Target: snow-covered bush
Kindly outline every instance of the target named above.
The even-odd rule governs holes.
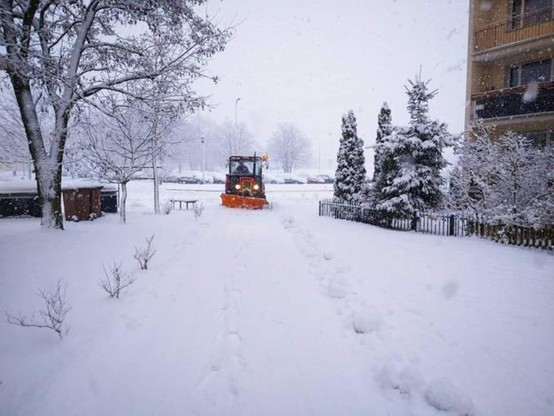
[[[460,159],[452,175],[449,201],[452,208],[468,212],[479,221],[539,228],[554,223],[554,151],[553,147],[541,148],[534,147],[522,136],[509,132],[494,140],[491,135],[491,131],[480,126],[476,126],[472,137],[466,137],[459,149]]]
[[[109,271],[109,273],[103,265],[105,275],[104,279],[100,281],[100,287],[105,291],[112,297],[119,298],[121,290],[129,286],[135,282],[136,278],[132,277],[122,270],[121,264],[114,263]]]
[[[169,201],[165,201],[162,206],[162,212],[167,215],[169,215],[171,212],[173,208],[172,202],[168,200]]]
[[[139,263],[142,270],[147,270],[149,262],[156,253],[156,249],[153,248],[152,244],[153,238],[154,240],[154,235],[146,238],[147,243],[146,247],[140,249],[135,246],[135,252],[134,257]]]
[[[194,204],[194,212],[195,218],[197,221],[200,216],[201,216],[204,209],[204,205],[201,201],[200,203]]]
[[[40,318],[35,319],[35,311],[29,319],[20,313],[16,316],[6,313],[8,323],[24,327],[32,327],[49,329],[57,333],[60,339],[67,334],[69,329],[65,325],[65,319],[68,313],[71,309],[65,298],[65,287],[62,287],[62,283],[59,279],[54,290],[39,289],[39,295],[43,300],[46,308],[39,310]]]

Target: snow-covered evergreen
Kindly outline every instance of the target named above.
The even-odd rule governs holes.
[[[350,110],[347,115],[343,115],[342,120],[342,133],[337,158],[337,167],[335,176],[334,191],[335,198],[344,201],[355,202],[360,200],[360,194],[364,187],[366,180],[365,158],[363,149],[364,143],[357,133],[357,124],[356,119],[352,110]]]
[[[382,154],[382,147],[380,146],[384,141],[385,138],[389,136],[392,132],[392,122],[391,111],[386,102],[384,102],[381,108],[380,112],[378,116],[378,127],[376,137],[376,145],[374,155],[374,169],[373,180],[374,182],[378,179],[381,172]]]
[[[443,155],[444,148],[453,145],[455,139],[447,130],[447,126],[443,123],[431,120],[428,115],[428,102],[436,95],[436,91],[428,92],[428,83],[416,78],[415,82],[410,80],[406,88],[408,96],[408,110],[410,114],[410,121],[408,126],[394,128],[391,134],[383,139],[383,143],[377,146],[382,158],[381,166],[383,171],[375,185],[377,208],[383,210],[396,217],[411,217],[414,212],[437,208],[441,204],[443,197],[441,187],[444,182],[440,172],[448,163]]]

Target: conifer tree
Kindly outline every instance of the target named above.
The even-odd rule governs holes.
[[[363,150],[364,142],[357,134],[357,124],[356,119],[352,110],[350,110],[347,115],[343,115],[342,120],[342,133],[337,158],[337,167],[335,176],[334,191],[334,195],[338,200],[350,202],[356,202],[360,200],[360,194],[364,186],[366,178],[365,158]]]
[[[436,95],[437,91],[428,92],[428,81],[424,82],[418,77],[415,81],[409,80],[409,86],[405,86],[408,96],[408,110],[410,114],[410,121],[408,126],[395,129],[381,147],[389,159],[386,173],[381,175],[381,183],[376,187],[377,195],[377,208],[383,210],[396,217],[411,217],[415,212],[436,208],[441,204],[443,197],[441,186],[443,182],[440,172],[448,163],[442,154],[444,148],[453,145],[454,137],[448,132],[446,124],[430,120],[428,115],[429,107],[429,101]]]
[[[381,165],[382,161],[383,147],[381,146],[384,142],[385,138],[389,136],[392,132],[392,124],[391,111],[386,102],[384,102],[381,108],[380,112],[378,116],[378,127],[376,137],[376,144],[374,154],[374,167],[373,182],[377,181],[381,172]]]

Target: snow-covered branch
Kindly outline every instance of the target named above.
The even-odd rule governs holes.
[[[14,325],[25,327],[30,327],[50,329],[57,333],[60,339],[69,332],[64,323],[66,317],[71,308],[65,298],[65,289],[59,280],[55,289],[50,291],[43,289],[39,289],[39,295],[43,300],[46,308],[39,310],[40,320],[35,319],[35,313],[29,318],[23,314],[13,315],[6,313],[8,323]]]

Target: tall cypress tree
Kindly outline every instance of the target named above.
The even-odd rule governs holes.
[[[390,156],[392,165],[390,171],[386,174],[378,196],[377,208],[382,209],[397,217],[411,217],[414,212],[437,208],[442,201],[443,195],[440,188],[443,182],[440,172],[448,163],[442,154],[444,148],[453,144],[455,138],[448,132],[446,124],[430,120],[428,114],[430,100],[436,95],[437,91],[428,92],[428,83],[416,78],[415,82],[410,80],[406,89],[408,96],[408,110],[410,114],[410,121],[407,127],[398,128],[385,142],[383,146],[384,152]]]
[[[366,178],[365,158],[363,150],[364,142],[357,134],[357,124],[356,119],[352,110],[350,110],[347,115],[343,115],[342,120],[342,133],[337,158],[337,167],[335,175],[334,192],[334,197],[342,201],[355,202],[360,200],[360,193],[363,189]]]
[[[376,137],[376,144],[374,154],[374,167],[373,182],[377,182],[381,172],[381,166],[383,157],[383,149],[382,145],[384,142],[385,138],[389,136],[392,132],[392,122],[391,111],[386,102],[384,102],[381,108],[380,112],[378,116],[378,125]]]

